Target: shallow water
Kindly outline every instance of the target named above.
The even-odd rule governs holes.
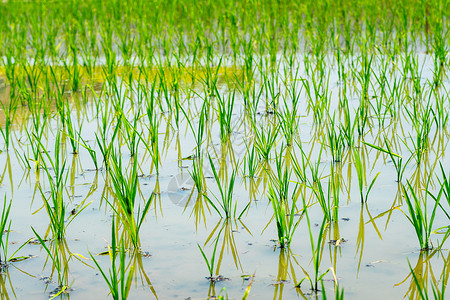
[[[251,281],[250,297],[254,299],[285,299],[322,297],[321,292],[313,296],[306,280],[298,289],[295,285],[305,277],[305,272],[313,275],[312,254],[306,218],[301,219],[289,249],[280,249],[276,244],[277,234],[272,207],[267,196],[267,176],[263,170],[255,180],[254,194],[248,186],[252,180],[243,176],[243,158],[248,155],[245,144],[253,139],[242,98],[237,98],[233,112],[233,131],[230,137],[231,151],[221,145],[218,121],[210,121],[210,134],[204,147],[224,173],[228,179],[238,160],[238,174],[233,195],[239,211],[251,200],[250,209],[239,219],[224,221],[204,199],[199,200],[189,172],[192,168],[192,160],[182,159],[194,154],[195,141],[186,121],[182,116],[177,131],[173,116],[165,112],[158,112],[161,162],[160,174],[156,175],[149,155],[141,144],[138,151],[140,203],[155,191],[156,195],[140,232],[141,251],[150,253],[149,257],[129,252],[127,256],[135,271],[129,297],[133,299],[146,297],[164,299],[203,299],[226,292],[231,299],[240,299]],[[402,200],[396,198],[399,187],[392,162],[364,144],[358,144],[364,157],[369,181],[381,172],[365,204],[361,204],[355,167],[347,149],[341,162],[332,164],[342,172],[338,221],[330,224],[326,231],[320,266],[321,273],[332,267],[347,299],[369,299],[413,297],[415,285],[408,266],[408,259],[413,268],[427,268],[425,278],[441,280],[443,267],[450,264],[447,244],[439,251],[421,252],[413,227],[398,207],[407,212],[406,205],[401,206]],[[108,180],[106,169],[95,170],[88,152],[82,146],[78,155],[71,154],[68,139],[62,145],[68,177],[65,185],[64,198],[69,212],[81,203],[91,203],[67,227],[65,243],[67,254],[73,253],[68,262],[68,278],[72,291],[60,297],[76,299],[109,299],[107,286],[89,256],[104,252],[111,241],[111,222],[114,213],[105,201],[115,199],[105,184]],[[25,120],[13,130],[12,147],[0,154],[0,195],[12,200],[9,254],[33,236],[32,227],[42,236],[46,235],[49,221],[39,189],[47,196],[50,188],[44,169],[25,169],[17,154],[33,155],[24,128],[31,128],[31,120]],[[52,276],[52,264],[41,245],[28,244],[16,255],[32,255],[30,259],[10,264],[1,276],[0,286],[2,297],[46,299],[57,286],[55,273],[50,283],[41,279]],[[431,141],[427,157],[419,170],[413,158],[406,167],[403,184],[408,178],[417,189],[424,188],[427,177],[432,176],[432,193],[438,192],[439,161],[448,174],[450,164],[447,157],[448,132],[433,125],[430,135]],[[326,191],[332,159],[327,147],[320,156],[320,147],[327,135],[316,125],[307,104],[305,90],[299,86],[300,102],[298,138],[311,163],[319,162],[322,185]],[[83,123],[81,136],[96,151],[100,162],[101,154],[95,142],[95,133],[99,132],[97,106],[107,111],[110,125],[115,122],[110,101],[93,99],[73,107],[72,117],[78,125]],[[392,131],[407,142],[395,150],[406,158],[415,133],[404,111],[400,109],[400,116],[397,122],[386,121],[386,128],[379,128],[376,115],[372,115],[372,128],[363,136],[366,142],[377,144],[385,133],[392,136]],[[218,273],[230,279],[213,284],[207,279],[208,271],[197,245],[203,246],[208,256],[213,252],[215,238],[222,227],[215,263]],[[56,134],[61,125],[55,112],[44,127],[43,144],[52,156]],[[340,83],[335,69],[330,69],[330,111],[339,114],[338,108]],[[264,132],[277,123],[275,115],[266,114],[263,100],[256,110],[256,120]],[[320,207],[316,202],[308,210],[315,241],[324,215]],[[203,99],[195,95],[182,103],[196,123]],[[206,155],[204,165],[208,195],[219,195]],[[418,61],[423,61],[422,83],[431,77],[431,57],[421,54]],[[121,146],[121,158],[126,166],[130,158],[125,137],[120,137],[115,147]],[[330,271],[323,279],[328,298],[334,294],[335,283]],[[355,111],[360,101],[350,87],[348,92],[350,111]],[[449,225],[447,217],[439,210],[433,228]],[[284,136],[279,132],[276,146],[270,153],[274,159],[283,146]],[[138,108],[127,100],[125,110],[130,121]],[[111,264],[107,254],[95,257],[106,271]],[[141,118],[138,125],[139,130],[148,135],[147,119]],[[315,202],[310,189],[304,187],[306,200],[311,204]],[[290,150],[300,159],[301,155],[299,146],[295,144]],[[298,63],[299,74],[307,78],[303,65]],[[276,89],[282,96],[287,92],[281,83]],[[229,87],[224,83],[219,91],[226,95]],[[344,239],[337,247],[328,241]],[[297,179],[292,172],[291,192]],[[433,244],[443,236],[432,235]],[[73,101],[77,101],[78,94],[73,94]],[[285,81],[281,72],[279,82]],[[269,165],[275,169],[273,159]],[[301,207],[301,197],[296,206]],[[448,114],[448,98],[445,107]],[[448,79],[443,86],[449,87]]]

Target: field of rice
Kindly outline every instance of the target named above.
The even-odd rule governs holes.
[[[446,299],[446,288],[450,273],[450,160],[448,155],[450,99],[449,94],[450,0],[375,1],[365,0],[273,1],[269,0],[71,1],[61,2],[31,1],[2,1],[0,10],[0,299],[377,299]]]

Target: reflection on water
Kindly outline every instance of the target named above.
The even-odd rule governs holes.
[[[449,273],[450,261],[450,254],[445,255],[439,250],[434,250],[432,251],[421,251],[418,256],[415,266],[410,265],[410,273],[406,276],[404,280],[396,284],[396,286],[408,284],[408,288],[405,297],[409,297],[411,299],[423,299],[424,296],[433,294],[436,299],[443,299],[446,286],[447,286]],[[440,274],[435,274],[436,268],[433,268],[433,264],[435,264],[436,260],[440,260],[443,266]]]
[[[337,74],[335,68],[323,69],[320,61],[305,61],[300,54],[288,67],[286,61],[280,61],[276,72],[263,57],[258,70],[224,60],[219,67],[211,62],[202,66],[184,66],[181,61],[170,66],[137,68],[108,65],[88,71],[86,66],[80,67],[80,72],[86,72],[80,91],[67,93],[69,83],[40,88],[42,78],[17,90],[27,107],[20,105],[12,121],[11,146],[0,154],[0,190],[13,199],[15,246],[30,235],[30,223],[51,236],[47,227],[48,217],[39,196],[47,197],[51,179],[45,170],[54,171],[48,163],[58,151],[66,162],[64,169],[64,204],[68,211],[62,220],[64,224],[72,223],[64,239],[47,241],[51,255],[34,258],[38,267],[26,261],[20,266],[37,274],[51,268],[50,276],[56,279],[47,289],[57,285],[73,287],[64,297],[84,297],[87,293],[77,286],[85,274],[94,285],[101,282],[88,258],[88,252],[102,247],[112,219],[118,244],[127,251],[121,267],[131,283],[130,297],[145,297],[149,290],[154,298],[187,297],[217,296],[224,287],[230,295],[241,297],[247,286],[238,284],[243,274],[255,274],[251,292],[258,298],[290,299],[295,298],[322,298],[321,291],[294,287],[306,277],[317,283],[316,289],[329,291],[344,287],[350,298],[360,298],[382,289],[396,297],[420,298],[420,290],[432,291],[448,281],[449,259],[444,250],[420,251],[416,263],[406,277],[407,254],[417,250],[414,232],[399,208],[404,209],[404,185],[408,182],[419,195],[436,194],[443,182],[439,164],[447,171],[448,159],[445,154],[449,140],[445,119],[438,115],[441,103],[427,105],[412,97],[416,92],[413,80],[394,67],[382,80],[382,68],[390,68],[382,58],[374,59],[371,65],[373,76],[381,76],[365,92],[359,91],[360,79],[365,66],[361,57],[349,57]],[[295,221],[300,220],[289,248],[271,250],[277,233],[267,195],[270,182],[281,178],[279,169],[287,170],[288,186],[297,186],[290,197],[305,200],[305,206],[294,205]],[[209,155],[218,165],[218,177],[223,184],[236,172],[237,180],[231,197],[236,205],[236,212],[249,207],[239,219],[220,219],[212,210],[207,197],[219,194],[208,162]],[[123,161],[125,179],[136,179],[136,200],[136,209],[125,214],[118,201],[118,193],[112,181],[112,160]],[[196,246],[196,240],[210,250],[218,242],[214,274],[231,280],[205,282],[203,261]],[[1,275],[0,288],[5,298],[22,298],[33,292],[15,289],[18,276],[7,270]],[[225,135],[219,117],[221,106],[235,96],[235,101],[230,110],[230,130]],[[436,228],[446,229],[449,217],[440,210],[436,216]],[[360,192],[367,193],[374,178],[380,172],[373,189],[362,204]],[[430,99],[448,96],[442,88],[436,92],[428,91]],[[323,215],[327,216],[321,238],[308,239],[320,230]],[[392,85],[398,85],[410,94],[404,100]],[[439,209],[448,210],[448,195],[443,194]],[[368,144],[390,149],[402,157],[392,156]],[[355,170],[355,152],[360,156],[362,174]],[[42,100],[47,88],[53,95],[51,105]],[[78,154],[71,153],[78,137],[86,147],[78,147]],[[55,67],[55,76],[66,79],[65,71]],[[10,87],[0,91],[1,99],[10,97]],[[429,132],[421,131],[427,120],[432,124]],[[381,272],[387,277],[386,282],[376,284]],[[59,150],[53,146],[58,135],[62,137]],[[310,224],[302,217],[304,209],[308,209]],[[70,133],[68,115],[69,111],[75,133]],[[431,238],[434,244],[443,237],[433,233]],[[277,168],[276,159],[280,159],[282,168]],[[142,217],[147,203],[149,213]],[[327,275],[319,280],[325,267]],[[26,246],[23,251],[37,251]],[[384,264],[370,264],[383,259]],[[72,218],[84,206],[82,213]]]
[[[290,249],[280,248],[279,250],[280,252],[278,258],[278,269],[276,277],[276,281],[277,282],[273,283],[274,288],[274,292],[273,299],[283,299],[283,291],[285,287],[285,284],[292,283],[296,284],[298,281],[294,270],[300,267],[299,263],[295,257]],[[297,288],[296,290],[298,295],[304,296],[301,290]]]

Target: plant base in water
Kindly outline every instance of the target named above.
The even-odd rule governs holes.
[[[49,299],[54,299],[59,296],[63,294],[69,294],[73,289],[66,286],[58,286],[58,287],[51,291],[49,295]]]

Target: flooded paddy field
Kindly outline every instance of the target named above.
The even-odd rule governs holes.
[[[450,110],[447,1],[397,3],[364,1],[286,3],[267,1],[243,2],[230,7],[228,2],[112,2],[98,2],[58,4],[5,2],[1,4],[0,47],[0,205],[1,209],[0,290],[2,299],[134,299],[143,298],[170,299],[402,299],[445,298],[449,272],[450,173],[448,119]]]

